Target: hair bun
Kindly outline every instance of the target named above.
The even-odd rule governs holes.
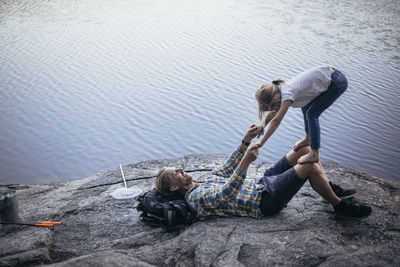
[[[272,81],[272,85],[273,84],[278,86],[284,83],[285,81],[283,79],[279,78],[277,79]]]

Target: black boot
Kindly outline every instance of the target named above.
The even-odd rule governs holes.
[[[340,198],[348,197],[356,193],[356,191],[352,189],[350,189],[346,190],[342,188],[338,185],[334,184],[331,182],[329,182],[330,185],[332,189],[336,196],[338,196]]]
[[[361,218],[366,217],[370,215],[372,211],[372,208],[368,206],[361,204],[354,204],[349,202],[345,200],[342,200],[339,204],[334,207],[335,214],[339,216],[348,217]]]

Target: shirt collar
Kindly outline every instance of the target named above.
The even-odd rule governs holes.
[[[185,193],[185,198],[196,188],[199,186],[197,183]]]

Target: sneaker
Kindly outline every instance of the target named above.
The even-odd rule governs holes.
[[[348,197],[355,194],[356,192],[356,191],[352,189],[348,189],[346,190],[342,188],[338,185],[331,182],[329,182],[330,185],[332,189],[336,196],[340,197],[338,198],[343,198]]]
[[[334,207],[334,211],[337,216],[349,217],[360,218],[366,217],[370,215],[372,211],[372,208],[368,206],[361,204],[355,204],[348,202],[350,201],[342,200],[339,204]]]

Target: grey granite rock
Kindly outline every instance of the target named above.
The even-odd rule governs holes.
[[[366,265],[381,266],[400,266],[400,184],[386,181],[359,171],[330,162],[323,162],[328,178],[346,188],[355,188],[359,191],[356,196],[357,201],[371,204],[373,208],[372,216],[361,220],[352,219],[342,220],[334,216],[332,207],[321,199],[307,183],[279,215],[257,219],[236,217],[212,219],[196,223],[180,231],[167,233],[160,228],[152,228],[140,222],[135,199],[115,200],[109,194],[123,185],[118,167],[81,180],[47,185],[0,185],[1,190],[16,189],[20,221],[32,222],[49,220],[62,221],[64,225],[47,228],[11,225],[0,225],[0,266],[35,265],[76,266],[272,266],[276,265],[295,266],[362,266]],[[126,165],[124,168],[129,187],[140,187],[143,191],[151,189],[158,169],[164,165],[182,167],[195,177],[223,163],[227,157],[223,155],[196,155],[170,160],[155,160]],[[246,179],[258,179],[270,163],[252,164]]]

